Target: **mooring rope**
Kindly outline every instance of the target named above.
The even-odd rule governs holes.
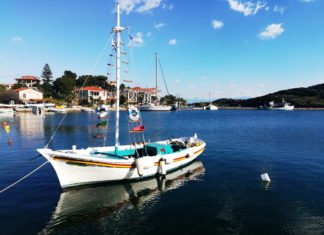
[[[38,170],[46,164],[49,162],[47,161],[45,162],[35,169],[23,177],[13,183],[7,187],[1,190],[0,193],[0,194],[4,192],[14,186],[28,177]]]
[[[36,156],[27,160],[23,162],[21,162],[10,167],[3,169],[2,170],[3,172],[7,172],[19,167],[24,165],[37,159],[43,155],[39,155],[37,156]]]

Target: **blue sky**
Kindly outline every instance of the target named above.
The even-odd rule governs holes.
[[[186,98],[200,98],[209,99],[209,93],[212,99],[224,97],[259,96],[282,89],[307,86],[324,82],[324,0],[274,0],[270,1],[240,0],[206,0],[202,1],[190,0],[119,0],[123,11],[121,18],[122,25],[131,27],[129,32],[133,38],[132,47],[127,49],[129,65],[128,74],[121,73],[125,79],[133,80],[132,86],[152,87],[154,83],[154,54],[158,51],[170,92]],[[54,1],[34,0],[30,1],[18,0],[0,0],[0,82],[11,83],[16,76],[31,75],[39,76],[45,63],[49,64],[55,77],[61,76],[65,70],[71,70],[79,75],[90,74],[106,74],[109,49],[104,50],[106,43],[110,49],[110,31],[115,22],[114,10],[116,1],[101,0],[85,1],[70,0],[66,1],[58,0]],[[129,44],[128,31],[123,35],[124,43]],[[161,88],[164,93],[165,89],[161,81]]]

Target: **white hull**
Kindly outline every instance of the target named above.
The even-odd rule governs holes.
[[[151,105],[153,106],[143,106],[139,107],[140,111],[171,111],[172,107],[172,106],[156,105],[157,106]]]
[[[66,113],[67,112],[65,108],[53,108],[48,110],[49,112],[62,113]]]
[[[97,187],[83,187],[72,190],[67,190],[61,193],[60,198],[50,220],[40,234],[47,234],[54,230],[58,234],[71,224],[78,224],[83,223],[86,218],[99,218],[104,219],[123,208],[127,208],[129,205],[133,205],[135,210],[139,210],[146,206],[146,202],[150,206],[153,199],[160,197],[161,193],[165,193],[169,191],[177,189],[185,185],[191,181],[195,181],[204,175],[205,169],[201,161],[195,161],[190,164],[171,173],[164,177],[155,177],[144,180],[126,183],[101,185]],[[111,234],[110,230],[100,231],[105,234]],[[131,212],[128,216],[132,216]]]
[[[11,108],[0,108],[0,113],[2,113],[13,114],[14,112],[15,111]]]
[[[81,111],[86,112],[95,112],[96,110],[92,108],[83,107],[82,106]]]
[[[211,104],[207,106],[204,108],[207,110],[218,110],[218,107],[214,105]]]
[[[110,181],[116,181],[138,179],[155,175],[161,173],[161,167],[159,163],[162,157],[165,161],[164,170],[167,172],[187,164],[192,161],[202,153],[206,145],[202,140],[198,146],[189,147],[186,149],[172,153],[163,155],[141,157],[142,171],[142,177],[139,173],[139,164],[136,164],[136,161],[134,157],[127,158],[107,157],[100,154],[96,155],[91,153],[98,152],[113,151],[115,147],[106,147],[88,148],[84,150],[68,150],[56,151],[49,149],[38,149],[38,152],[42,154],[52,165],[57,175],[62,188],[63,188],[85,184],[89,184]],[[131,149],[129,145],[119,146],[119,150],[124,150]],[[168,141],[161,141],[156,143],[164,144]]]
[[[269,110],[273,110],[286,111],[292,111],[294,108],[294,106],[288,105],[287,106],[281,107],[270,107]]]

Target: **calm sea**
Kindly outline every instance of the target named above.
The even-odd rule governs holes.
[[[146,129],[145,138],[151,141],[196,134],[208,143],[205,152],[193,164],[172,173],[166,179],[154,178],[138,182],[87,187],[61,192],[56,175],[49,163],[21,183],[0,195],[0,234],[324,234],[324,112],[310,111],[294,111],[290,112],[229,110],[211,111],[200,110],[158,113],[141,113]],[[20,114],[13,117],[0,116],[0,122],[7,121],[11,127],[8,133],[0,125],[0,190],[31,171],[44,162],[43,158],[39,157],[25,164],[25,162],[38,156],[36,149],[41,148],[47,143],[62,118],[61,114],[38,116],[30,114]],[[93,126],[97,122],[95,114],[77,113],[67,115],[65,121],[49,146],[55,148],[70,148],[74,143],[79,148],[102,144],[101,140],[91,140],[90,136],[95,134]],[[260,179],[260,174],[266,171],[272,180],[269,184],[263,184]],[[126,111],[122,115],[122,133],[127,133]],[[108,144],[112,144],[114,139],[113,131],[108,132]],[[128,141],[128,134],[122,135],[121,143],[125,145]],[[12,139],[12,145],[8,146],[8,138]]]

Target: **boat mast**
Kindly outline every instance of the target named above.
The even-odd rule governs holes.
[[[116,26],[111,30],[115,33],[116,33],[116,79],[116,123],[115,142],[115,151],[117,154],[119,143],[119,115],[120,95],[120,50],[121,38],[120,33],[126,28],[121,27],[120,24],[120,9],[119,2],[117,2],[117,22]]]
[[[156,72],[155,70],[156,82],[156,98],[158,102],[158,53],[155,54],[156,59],[155,63],[156,62],[155,68]]]

